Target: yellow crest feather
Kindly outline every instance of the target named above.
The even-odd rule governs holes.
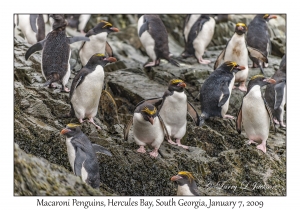
[[[228,66],[232,66],[231,70],[229,71],[232,71],[234,67],[238,65],[236,62],[228,61],[224,63]]]
[[[156,112],[157,111],[155,107],[154,108],[152,111],[147,107],[145,106],[143,110],[140,110],[144,112],[145,112],[150,115],[154,115]]]
[[[192,174],[190,172],[186,171],[181,171],[177,174],[179,175],[183,175],[187,176],[190,182],[192,182],[193,179],[194,181],[194,178]]]
[[[172,79],[170,82],[170,84],[174,84],[183,82],[183,80],[179,79]]]
[[[75,127],[82,126],[80,124],[70,123],[66,125],[68,126],[66,127],[74,128]]]
[[[236,27],[241,26],[246,28],[247,31],[247,27],[245,23],[238,23],[237,22]]]
[[[254,76],[249,80],[253,80],[257,78],[264,78],[264,75],[260,74]]]
[[[105,23],[105,24],[102,28],[108,27],[112,27],[112,24],[106,21],[103,20],[99,21]]]
[[[265,14],[263,17],[264,19],[267,18],[268,18],[269,14]]]
[[[96,54],[96,56],[100,57],[105,56],[105,55],[101,53],[97,53],[99,54]]]

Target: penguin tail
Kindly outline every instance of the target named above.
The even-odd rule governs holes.
[[[205,121],[208,117],[208,115],[204,112],[200,115],[199,120],[199,127],[202,127]]]
[[[175,60],[171,58],[170,57],[169,61],[172,65],[176,65],[174,66],[180,67],[180,64]]]
[[[57,73],[52,73],[49,77],[46,83],[43,84],[44,87],[47,86],[51,85],[53,82],[59,81],[59,74]]]

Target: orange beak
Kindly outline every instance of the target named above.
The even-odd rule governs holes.
[[[111,27],[110,30],[114,32],[119,32],[119,29],[115,27]]]
[[[276,80],[270,78],[268,79],[263,80],[271,84],[275,84],[276,82]]]
[[[240,66],[238,67],[240,70],[244,70],[245,68],[245,66]]]
[[[270,19],[276,19],[278,17],[275,15],[271,15],[267,18]]]
[[[109,58],[105,58],[104,60],[108,60],[110,63],[118,61],[117,60],[117,59],[113,57],[107,57]]]
[[[153,117],[148,117],[149,122],[153,125],[154,121]]]
[[[71,131],[70,129],[65,128],[59,133],[63,135]]]
[[[179,86],[185,88],[186,86],[187,85],[183,82],[180,83],[176,86]]]
[[[182,177],[177,175],[175,177],[174,175],[171,179],[171,181],[178,181],[176,180],[182,179]]]

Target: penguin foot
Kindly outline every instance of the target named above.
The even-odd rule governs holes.
[[[250,139],[249,140],[248,144],[250,145],[252,143],[256,143],[256,142]]]
[[[273,120],[275,124],[279,124],[278,120],[274,118]]]
[[[258,145],[257,148],[258,149],[264,152],[265,154],[266,152],[266,145],[262,143],[263,144]]]
[[[182,145],[180,141],[182,139],[176,139],[177,146],[180,146],[184,148],[185,149],[189,149],[189,147],[185,145]]]
[[[154,158],[156,158],[158,155],[158,148],[156,148],[151,152],[150,151],[149,155]]]
[[[208,64],[212,62],[210,60],[206,60],[202,59],[202,57],[198,60],[200,64]]]
[[[156,63],[154,62],[149,62],[149,63],[144,65],[144,67],[151,67],[156,66]]]
[[[92,123],[94,126],[100,130],[101,130],[101,127],[99,125],[95,124],[94,120],[92,119],[94,118],[89,118],[88,122]]]
[[[286,126],[283,121],[280,121],[280,126],[285,128]]]
[[[57,88],[57,86],[52,83],[50,83],[48,87],[49,88]]]
[[[146,151],[144,147],[145,146],[140,146],[140,147],[137,151],[137,152],[142,153],[146,153]]]
[[[266,68],[268,67],[268,63],[263,63],[263,67]]]
[[[175,142],[170,139],[168,139],[168,141],[170,144],[177,145]]]
[[[230,115],[224,115],[224,118],[235,119],[235,117]]]
[[[239,89],[242,91],[247,92],[247,89],[245,85],[241,86],[239,86]]]
[[[66,92],[67,93],[71,91],[66,87],[62,87],[61,92]]]

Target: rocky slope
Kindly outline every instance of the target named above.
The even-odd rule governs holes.
[[[264,154],[253,145],[247,145],[247,139],[244,132],[240,135],[235,131],[235,120],[212,119],[208,120],[203,127],[196,127],[189,118],[187,132],[181,143],[191,147],[187,150],[164,142],[160,148],[160,154],[157,159],[153,159],[147,154],[136,153],[137,146],[134,142],[131,132],[127,142],[123,140],[123,128],[132,114],[135,106],[138,102],[144,99],[161,96],[166,89],[170,79],[181,78],[187,83],[186,93],[189,101],[193,104],[200,113],[200,104],[197,96],[202,84],[212,71],[214,62],[226,43],[221,39],[228,40],[232,33],[232,24],[245,18],[248,22],[251,17],[235,16],[226,22],[218,23],[216,27],[216,33],[205,56],[213,62],[208,65],[198,64],[194,58],[184,59],[180,58],[180,54],[183,50],[183,41],[181,36],[183,15],[161,15],[170,35],[169,39],[170,51],[180,63],[181,67],[175,67],[166,62],[162,61],[160,66],[148,70],[141,67],[148,59],[142,46],[137,36],[136,27],[136,15],[110,15],[102,16],[94,15],[89,24],[105,18],[120,29],[120,33],[110,34],[108,40],[113,49],[118,62],[105,66],[105,73],[106,89],[115,98],[117,108],[104,94],[100,101],[99,110],[95,122],[101,125],[102,130],[97,130],[94,126],[83,122],[82,129],[92,142],[102,145],[111,151],[113,157],[97,154],[100,168],[101,186],[99,190],[92,189],[82,182],[80,178],[73,175],[67,156],[65,140],[60,134],[60,130],[64,128],[66,124],[73,122],[78,123],[76,118],[62,118],[70,109],[68,93],[60,93],[60,89],[51,89],[41,86],[44,81],[40,66],[41,56],[39,52],[32,55],[29,60],[25,61],[24,55],[29,46],[21,36],[16,35],[14,39],[14,132],[15,152],[14,156],[15,166],[15,181],[14,185],[15,195],[144,195],[160,196],[176,194],[176,185],[169,180],[172,176],[183,170],[192,172],[202,195],[286,195],[286,130],[278,128],[276,135],[271,130],[267,144],[267,154]],[[281,53],[285,52],[285,34],[281,27],[272,26],[271,30],[280,32],[271,39],[275,46],[278,40],[282,40],[274,55],[270,55],[269,67],[265,69],[267,76],[272,76],[279,66],[281,59]],[[238,90],[233,90],[230,102],[229,114],[235,115],[240,105],[244,94]],[[81,68],[78,63],[72,73],[67,86],[69,87],[75,75]],[[259,73],[259,69],[250,69],[249,79],[252,75]],[[77,45],[75,45],[72,57],[75,64]]]

